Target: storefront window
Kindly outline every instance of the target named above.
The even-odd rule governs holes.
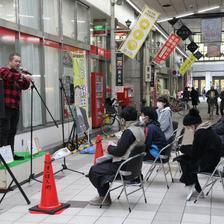
[[[22,63],[23,67],[33,74],[32,77],[36,87],[39,92],[40,92],[41,80],[40,68],[41,50],[40,39],[38,38],[26,35],[21,35],[20,40],[21,51]],[[22,109],[23,127],[30,127],[31,115],[31,91],[30,89],[22,92]],[[41,101],[37,93],[34,88],[33,93],[33,124],[34,126],[41,125],[42,123],[42,107]]]
[[[75,26],[76,22],[75,15],[75,2],[71,0],[63,0],[62,5],[62,12],[63,18],[62,16],[63,30],[63,35],[71,38],[75,38]]]
[[[0,3],[0,18],[8,21],[13,22],[15,23],[16,21],[16,16],[15,5],[16,7],[15,2],[15,0],[1,0]]]
[[[89,42],[89,24],[89,11],[87,7],[79,3],[77,5],[77,39],[88,44]]]
[[[40,28],[40,1],[34,0],[19,0],[19,14],[20,24],[31,28],[38,29]]]
[[[43,3],[43,12],[44,30],[46,32],[54,35],[58,35],[59,31],[59,27],[58,16],[59,16],[58,11],[58,0],[44,0]]]
[[[15,52],[15,32],[13,31],[7,30],[9,29],[0,28],[0,66],[5,66],[7,64],[9,56],[11,53]]]
[[[54,119],[59,120],[60,118],[60,107],[59,80],[59,57],[60,45],[54,42],[50,41],[45,41],[45,45],[44,49],[45,55],[45,81],[46,99],[46,103],[48,107],[54,118]],[[47,112],[46,116],[47,118],[47,122],[52,122],[52,120],[49,114]]]

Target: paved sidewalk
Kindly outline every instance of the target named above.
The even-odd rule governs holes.
[[[217,184],[209,196],[204,199],[199,200],[195,205],[192,201],[186,202],[187,190],[183,184],[179,182],[180,172],[179,174],[177,163],[172,163],[172,170],[174,177],[174,182],[169,184],[171,188],[167,189],[162,172],[156,172],[145,185],[146,189],[147,204],[145,204],[142,195],[140,191],[130,196],[131,205],[133,209],[131,213],[128,212],[127,204],[124,195],[118,200],[116,200],[117,192],[111,194],[113,202],[111,206],[107,208],[106,207],[100,208],[88,205],[88,201],[96,195],[96,191],[85,176],[68,171],[62,172],[55,176],[58,193],[59,198],[61,202],[67,202],[71,203],[71,207],[67,209],[60,215],[33,215],[28,212],[28,208],[39,203],[40,199],[41,184],[33,181],[22,186],[32,203],[28,206],[17,189],[12,192],[8,193],[6,197],[0,206],[0,224],[41,224],[39,223],[47,224],[51,223],[64,224],[122,224],[179,224],[195,224],[199,223],[206,224],[224,224],[224,214],[223,210],[224,204],[224,193],[221,184]],[[78,154],[67,157],[67,167],[87,173],[92,164],[93,159],[93,155],[81,155]],[[199,106],[201,113],[204,120],[208,118],[206,111],[206,104],[202,102]],[[60,169],[62,161],[53,161],[54,172]],[[182,117],[174,114],[174,119],[179,121],[179,130],[182,126]],[[149,166],[144,165],[144,173]],[[185,134],[185,141],[190,137]],[[203,176],[200,181],[204,182]]]

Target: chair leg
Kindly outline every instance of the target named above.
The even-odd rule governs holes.
[[[211,185],[208,191],[207,190],[206,197],[208,195],[217,181],[218,180],[214,180]]]
[[[168,181],[166,175],[164,164],[162,162],[162,167],[164,175],[166,182],[168,190],[169,188]]]
[[[126,184],[124,180],[122,175],[121,174],[121,178],[124,188],[124,190],[127,202],[128,202],[129,212],[131,212],[130,203],[128,197],[127,191],[126,188]]]
[[[173,182],[173,178],[171,168],[169,161],[168,160],[168,165],[171,178],[172,183]]]
[[[140,180],[141,186],[142,189],[145,202],[146,204],[147,202],[147,201],[145,193],[144,185],[141,175],[139,176]]]
[[[189,201],[190,201],[191,198],[195,188],[195,185],[193,184],[190,190],[190,191],[187,196],[186,200]]]
[[[113,181],[110,185],[108,190],[105,196],[104,197],[104,198],[100,206],[101,209],[105,200],[109,194],[113,185]]]
[[[122,194],[124,190],[124,185],[118,197],[116,198],[119,199],[120,199],[120,197]]]
[[[148,181],[148,180],[156,166],[155,164],[152,164],[145,176],[146,181]]]

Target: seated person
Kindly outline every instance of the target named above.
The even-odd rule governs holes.
[[[145,142],[146,146],[146,150],[147,156],[146,154],[145,160],[153,160],[158,156],[158,152],[164,147],[168,144],[167,143],[165,136],[160,127],[160,125],[158,121],[157,122],[158,116],[155,109],[150,107],[144,107],[141,109],[141,113],[140,120],[143,121],[146,127],[146,137]]]
[[[112,181],[121,163],[127,159],[134,148],[136,144],[140,143],[143,144],[145,139],[143,127],[137,126],[137,110],[132,107],[127,107],[122,110],[120,115],[125,121],[125,129],[122,134],[118,142],[117,146],[110,145],[108,148],[108,153],[113,156],[112,160],[109,160],[102,163],[97,164],[91,167],[89,173],[89,178],[91,182],[98,191],[99,196],[90,201],[91,205],[97,206],[101,205],[102,202],[109,188],[109,182],[113,182]],[[105,200],[103,205],[110,205],[112,201],[109,194]]]
[[[158,115],[158,122],[160,123],[160,127],[161,129],[164,133],[167,141],[170,139],[173,133],[172,113],[170,108],[169,105],[167,98],[163,96],[162,96],[157,99],[157,109],[156,111]]]
[[[193,143],[191,148],[187,147],[185,150],[181,150],[184,154],[174,159],[180,162],[181,167],[182,171],[182,175],[180,181],[186,185],[186,186],[195,187],[195,189],[199,194],[201,191],[201,187],[198,180],[197,176],[197,172],[212,172],[219,162],[220,158],[221,146],[221,141],[217,134],[215,133],[211,127],[210,122],[204,122],[203,124],[198,110],[193,108],[189,112],[183,119],[183,125],[190,129],[194,132],[194,136]]]

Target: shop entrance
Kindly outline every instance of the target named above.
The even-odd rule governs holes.
[[[202,91],[205,86],[206,88],[206,82],[204,77],[200,78],[194,78],[193,81],[193,87],[198,90],[200,96],[201,94],[202,96]]]

